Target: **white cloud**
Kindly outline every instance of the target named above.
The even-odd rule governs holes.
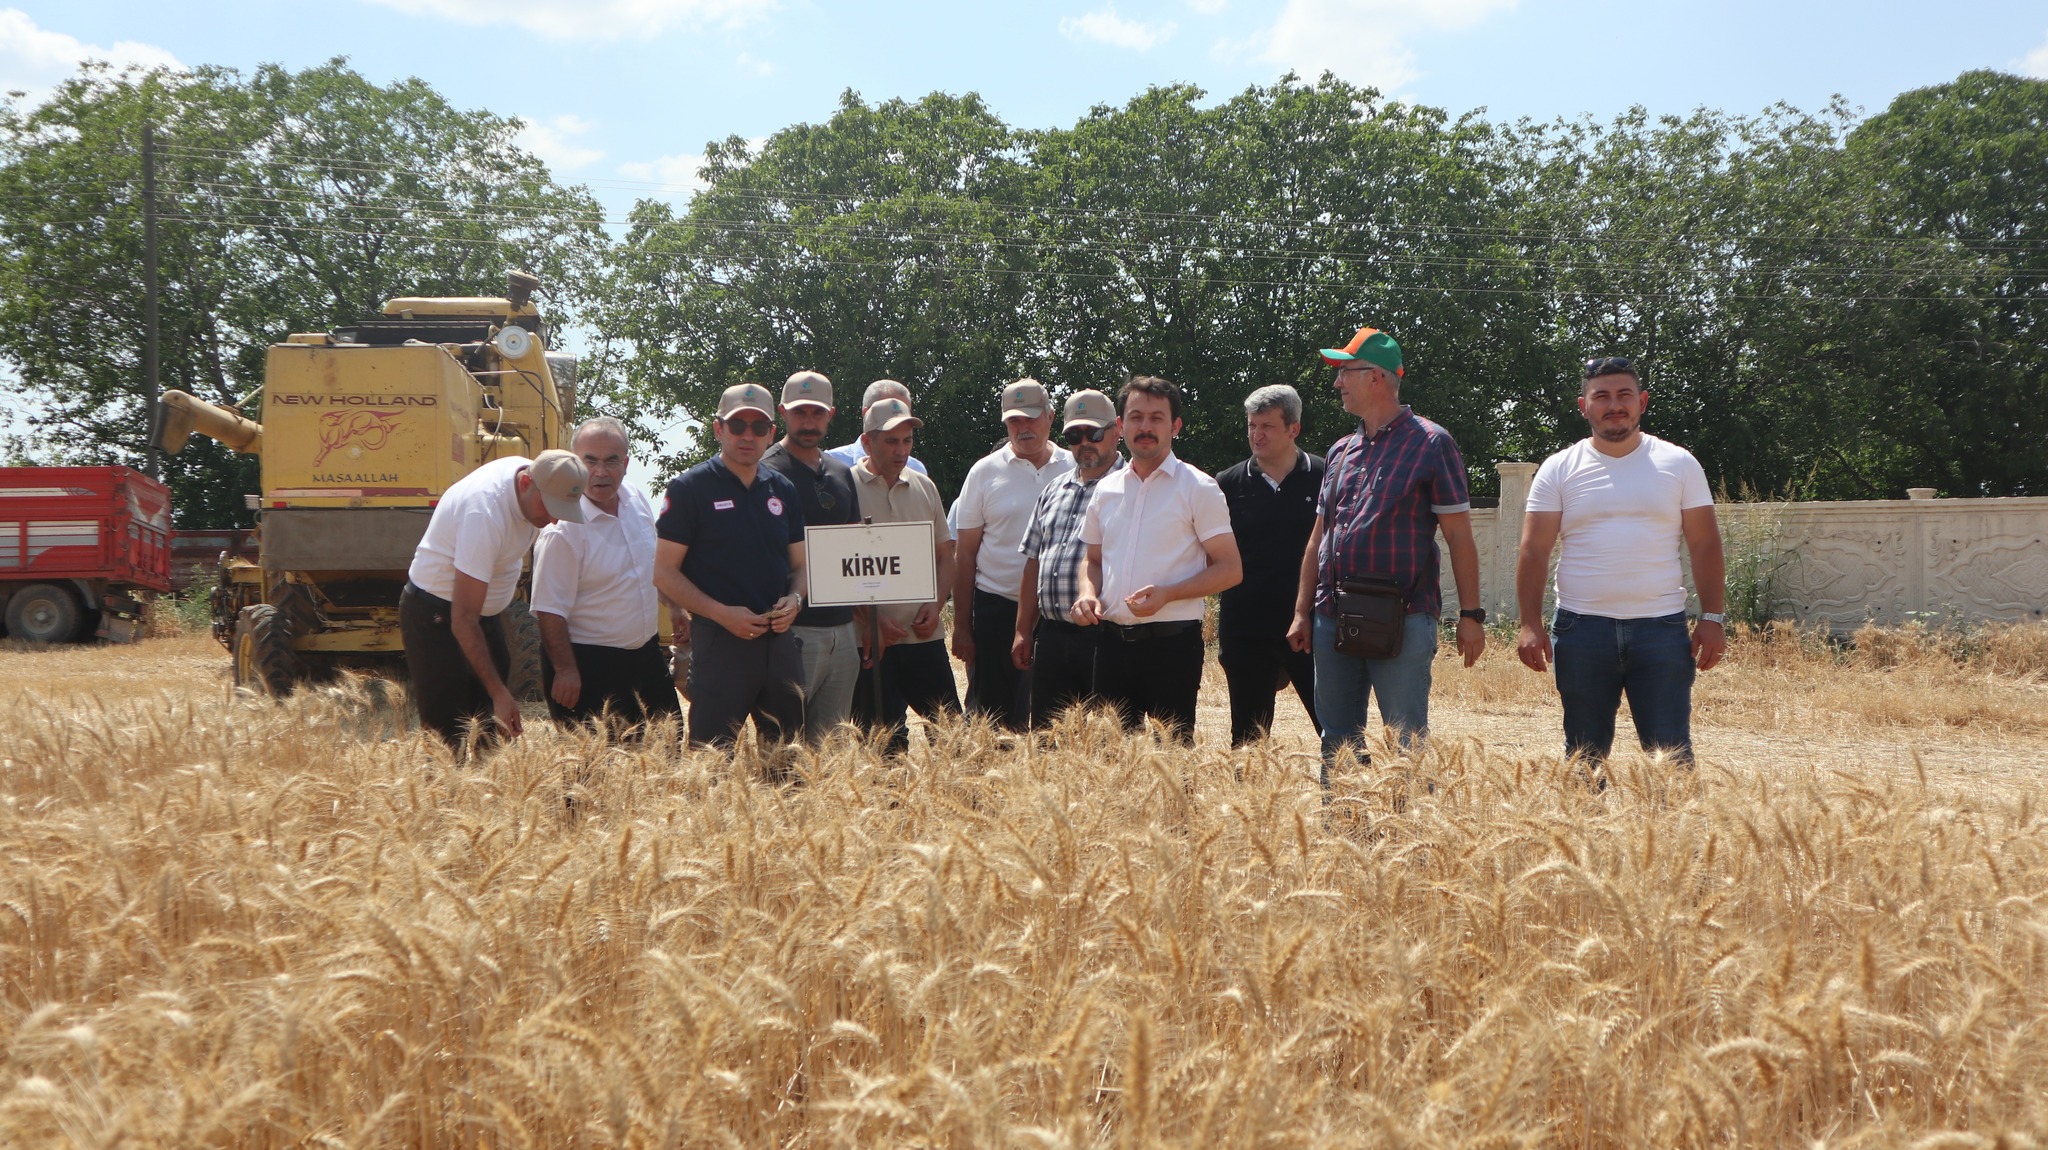
[[[663,156],[648,162],[629,162],[618,165],[616,172],[621,179],[657,186],[636,193],[650,198],[665,199],[680,203],[711,187],[697,172],[706,163],[703,153],[682,153]],[[745,144],[749,156],[758,158],[767,142],[767,136],[747,138]]]
[[[1144,53],[1173,35],[1177,27],[1171,20],[1162,25],[1152,25],[1118,16],[1113,6],[1077,17],[1062,17],[1057,25],[1062,35],[1072,40],[1085,40]]]
[[[26,110],[40,103],[64,80],[75,74],[80,63],[88,59],[105,61],[116,66],[134,65],[180,69],[184,66],[166,50],[134,41],[120,41],[108,48],[86,44],[68,35],[39,27],[30,16],[16,8],[0,9],[0,92],[19,91],[26,93],[19,105]]]
[[[1349,81],[1393,92],[1420,76],[1408,38],[1419,32],[1460,30],[1477,25],[1496,13],[1513,8],[1518,0],[1289,0],[1273,25],[1257,34],[1247,46],[1258,61],[1291,69],[1312,80],[1326,69]]]
[[[654,37],[674,27],[718,25],[737,27],[763,17],[780,6],[778,0],[531,0],[509,5],[497,0],[371,0],[412,15],[428,14],[461,23],[480,26],[513,24],[552,40],[601,40]]]
[[[581,146],[573,142],[573,138],[586,134],[594,125],[573,114],[563,114],[544,120],[527,119],[516,138],[517,145],[539,158],[554,172],[568,172],[584,167],[602,158],[605,154],[602,150]]]
[[[740,68],[761,77],[771,76],[776,69],[772,62],[760,59],[747,52],[741,52],[736,59],[735,63]]]
[[[651,198],[686,200],[710,185],[698,175],[698,170],[704,163],[703,153],[666,155],[650,162],[631,162],[619,164],[617,174],[626,180],[661,185],[650,193]]]
[[[2035,78],[2048,79],[2048,37],[2044,37],[2043,42],[2018,61],[2017,66],[2022,73]]]

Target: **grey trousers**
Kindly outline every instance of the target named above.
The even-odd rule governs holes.
[[[815,744],[850,717],[855,683],[861,670],[855,624],[849,622],[833,627],[793,626],[790,631],[800,639],[805,697],[804,735],[807,741]]]

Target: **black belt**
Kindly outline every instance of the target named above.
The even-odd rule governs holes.
[[[1065,620],[1048,616],[1041,616],[1038,621],[1038,626],[1054,631],[1072,633],[1087,633],[1093,630]]]
[[[1201,620],[1178,620],[1129,625],[1125,625],[1104,621],[1100,625],[1109,637],[1128,642],[1146,641],[1174,637],[1200,628]]]

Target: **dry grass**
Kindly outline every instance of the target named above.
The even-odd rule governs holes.
[[[196,636],[122,649],[0,653],[0,1144],[178,1146],[1253,1146],[2021,1146],[2048,1133],[2048,806],[2043,679],[1927,655],[1886,661],[1746,637],[1730,667],[1702,679],[1699,774],[1623,756],[1601,795],[1557,759],[1555,696],[1501,648],[1475,671],[1438,663],[1437,739],[1421,757],[1343,774],[1327,809],[1313,786],[1304,725],[1290,700],[1273,742],[1232,755],[1212,708],[1193,752],[1071,721],[1054,752],[1005,751],[984,727],[939,728],[904,761],[844,741],[798,763],[802,786],[767,787],[753,758],[605,746],[546,726],[476,768],[457,767],[357,683],[274,704],[228,692],[219,648]]]

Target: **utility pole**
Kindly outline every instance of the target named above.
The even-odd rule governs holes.
[[[155,137],[152,123],[144,122],[141,136],[142,198],[144,229],[144,376],[149,434],[145,473],[153,479],[160,477],[161,451],[158,440],[160,384],[159,373],[159,325],[157,223],[155,175]]]

